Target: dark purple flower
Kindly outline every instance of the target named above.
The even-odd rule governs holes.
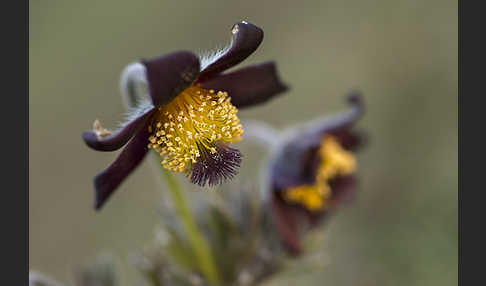
[[[363,112],[362,100],[358,92],[352,92],[347,99],[351,105],[351,109],[334,117],[325,117],[300,128],[278,144],[270,161],[269,172],[270,206],[275,225],[285,246],[294,254],[298,254],[301,250],[300,238],[303,224],[312,227],[325,218],[334,207],[354,194],[356,183],[355,171],[356,163],[354,152],[363,142],[363,136],[351,130],[354,124],[361,116]]]
[[[94,180],[96,195],[95,208],[100,209],[112,193],[139,164],[151,148],[160,153],[163,167],[176,172],[183,172],[191,177],[191,181],[202,186],[216,184],[235,175],[241,160],[241,153],[236,149],[229,147],[229,143],[241,141],[243,130],[237,115],[238,109],[266,102],[288,88],[279,80],[274,62],[268,62],[224,73],[224,71],[240,63],[256,50],[263,39],[263,31],[258,27],[250,23],[242,21],[232,27],[232,43],[226,48],[210,55],[199,57],[189,51],[180,51],[130,65],[122,75],[122,86],[127,104],[132,107],[130,120],[117,131],[112,133],[96,122],[93,131],[83,133],[83,138],[88,146],[98,151],[113,151],[126,146],[112,165],[96,176]]]

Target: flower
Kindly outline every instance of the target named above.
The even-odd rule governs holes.
[[[82,137],[88,146],[98,151],[114,151],[126,145],[114,163],[95,177],[94,182],[96,195],[95,208],[99,209],[122,182],[142,161],[149,149],[153,149],[161,155],[161,164],[171,171],[184,173],[191,178],[191,182],[202,186],[217,184],[234,176],[241,161],[241,153],[228,144],[242,140],[243,129],[237,116],[238,109],[266,102],[274,96],[286,90],[287,86],[280,82],[274,62],[267,62],[226,73],[222,73],[241,62],[256,50],[263,38],[263,31],[258,27],[250,23],[242,21],[235,24],[231,31],[233,36],[231,44],[226,48],[213,54],[199,57],[189,51],[178,51],[149,60],[143,60],[127,67],[122,75],[122,83],[126,97],[126,101],[131,108],[130,120],[115,132],[109,131],[96,122],[93,131],[84,132]]]
[[[363,143],[363,136],[351,130],[355,122],[359,119],[363,112],[362,98],[358,92],[354,91],[348,95],[348,100],[351,105],[351,109],[334,117],[323,117],[302,127],[293,129],[273,146],[273,152],[268,164],[267,188],[270,192],[269,206],[272,211],[275,226],[280,234],[283,244],[293,253],[299,253],[301,249],[299,233],[303,225],[314,226],[355,189],[356,179],[354,175],[357,165],[354,151]]]

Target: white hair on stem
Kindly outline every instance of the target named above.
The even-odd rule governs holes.
[[[134,62],[125,67],[121,74],[120,83],[120,90],[124,104],[127,110],[124,121],[120,123],[118,130],[123,128],[132,121],[136,119],[144,114],[154,107],[148,91],[148,84],[146,74],[146,67],[139,62]]]
[[[270,149],[272,149],[277,144],[281,141],[281,132],[272,127],[266,123],[254,120],[246,120],[241,123],[244,127],[245,132],[243,136],[247,138],[252,139],[257,142]]]
[[[148,86],[146,74],[146,69],[144,65],[139,62],[135,62],[130,64],[125,67],[121,74],[120,85],[120,89],[123,101],[128,110],[139,105],[140,101],[141,101],[145,98],[149,98],[148,90]]]
[[[246,120],[242,122],[245,132],[243,136],[246,138],[259,143],[266,148],[269,153],[265,156],[264,160],[262,160],[260,168],[259,184],[260,196],[263,200],[269,200],[271,193],[270,173],[269,166],[272,158],[274,158],[277,151],[280,147],[283,141],[283,135],[282,131],[276,129],[266,123],[254,120]]]
[[[128,110],[125,115],[125,120],[121,123],[119,129],[124,128],[127,124],[141,116],[147,112],[155,106],[153,104],[150,98],[143,98],[138,100],[138,102],[137,106],[131,107]]]

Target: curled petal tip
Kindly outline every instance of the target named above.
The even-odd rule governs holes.
[[[363,99],[362,94],[359,90],[355,89],[349,92],[347,96],[347,100],[350,104],[354,105],[358,105],[362,106],[363,104]]]
[[[123,146],[130,138],[124,139],[126,138],[121,138],[118,140],[105,140],[93,131],[87,131],[82,133],[82,137],[85,143],[91,148],[98,151],[113,151],[117,150]],[[113,142],[108,143],[106,142],[111,141]]]
[[[259,27],[247,21],[242,20],[238,22],[233,25],[231,31],[233,35],[237,35],[241,32],[245,33],[249,32],[255,34],[251,36],[253,36],[261,41],[263,40],[264,33],[262,29]]]
[[[114,151],[119,149],[125,145],[140,129],[150,116],[151,116],[153,109],[149,109],[128,123],[122,128],[116,132],[105,132],[109,130],[99,130],[99,128],[102,128],[98,121],[95,121],[94,127],[94,131],[87,131],[82,133],[82,137],[85,143],[91,148],[98,151]]]
[[[95,146],[95,144],[97,140],[98,139],[96,133],[92,131],[86,131],[82,133],[82,137],[86,144],[90,147],[94,149],[96,149]]]
[[[216,57],[212,57],[203,60],[202,69],[199,81],[203,82],[224,71],[238,64],[244,60],[254,52],[262,42],[264,33],[262,29],[246,21],[240,21],[232,26],[231,32],[232,34],[232,40],[230,46],[221,53],[218,53]]]
[[[362,116],[365,110],[364,102],[362,94],[359,90],[354,89],[349,92],[347,96],[347,100],[348,102],[356,112],[356,117],[358,118]]]

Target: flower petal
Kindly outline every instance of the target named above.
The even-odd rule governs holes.
[[[95,209],[99,210],[114,191],[123,181],[139,164],[148,152],[147,143],[148,145],[148,139],[150,135],[146,127],[148,125],[144,125],[140,132],[133,138],[123,150],[115,161],[106,169],[97,175],[94,180],[95,192],[96,195],[95,200]]]
[[[99,137],[95,131],[88,131],[83,133],[82,136],[86,144],[93,149],[99,151],[114,151],[119,149],[127,143],[133,136],[144,124],[148,119],[152,113],[153,107],[143,114],[128,122],[125,126],[115,133],[106,137]]]
[[[298,129],[287,138],[286,142],[279,146],[270,162],[270,176],[273,186],[278,189],[285,189],[289,187],[307,183],[313,180],[312,172],[308,172],[315,165],[315,161],[318,148],[324,135],[329,134],[336,136],[343,147],[347,149],[353,149],[359,145],[362,141],[361,137],[358,133],[352,132],[351,128],[356,121],[360,118],[363,112],[363,106],[361,97],[355,90],[348,95],[348,102],[352,105],[352,109],[330,118],[326,116],[309,123]]]
[[[255,65],[240,69],[236,71],[219,75],[201,84],[204,88],[225,91],[230,95],[232,104],[239,108],[245,107],[262,103],[267,101],[276,95],[287,90],[287,86],[280,81],[276,69],[275,62],[266,62],[266,63]]]
[[[307,168],[306,167],[314,160],[308,161],[309,157],[308,154],[312,154],[317,159],[317,152],[312,152],[318,149],[317,148],[303,144],[298,141],[294,141],[281,146],[276,151],[270,161],[269,171],[270,171],[269,177],[272,183],[270,184],[276,189],[283,190],[289,187],[300,185],[313,182],[313,177],[308,175]]]
[[[185,51],[180,51],[165,55],[149,60],[142,60],[142,62],[146,68],[146,73],[149,89],[153,104],[157,107],[168,103],[183,90],[196,80],[199,74],[200,68],[199,58],[191,52]]]
[[[299,235],[299,227],[302,218],[300,217],[299,210],[292,206],[287,204],[278,196],[274,194],[270,202],[271,211],[274,225],[280,236],[281,241],[286,248],[293,254],[295,255],[299,254],[302,250]]]
[[[275,226],[280,234],[283,243],[293,254],[297,254],[301,251],[300,240],[300,236],[304,234],[299,232],[304,230],[304,232],[323,224],[336,210],[336,208],[353,198],[356,193],[356,180],[355,176],[346,176],[335,179],[331,182],[332,192],[331,203],[330,208],[320,212],[310,212],[300,207],[288,203],[282,198],[280,190],[274,189],[271,205],[271,210],[273,215]],[[302,224],[308,224],[309,229],[303,228]]]
[[[230,46],[226,49],[210,58],[208,57],[203,57],[201,61],[201,73],[199,81],[202,82],[223,71],[240,63],[256,50],[262,41],[263,39],[263,30],[253,24],[243,21],[234,24],[231,31],[233,36]]]

